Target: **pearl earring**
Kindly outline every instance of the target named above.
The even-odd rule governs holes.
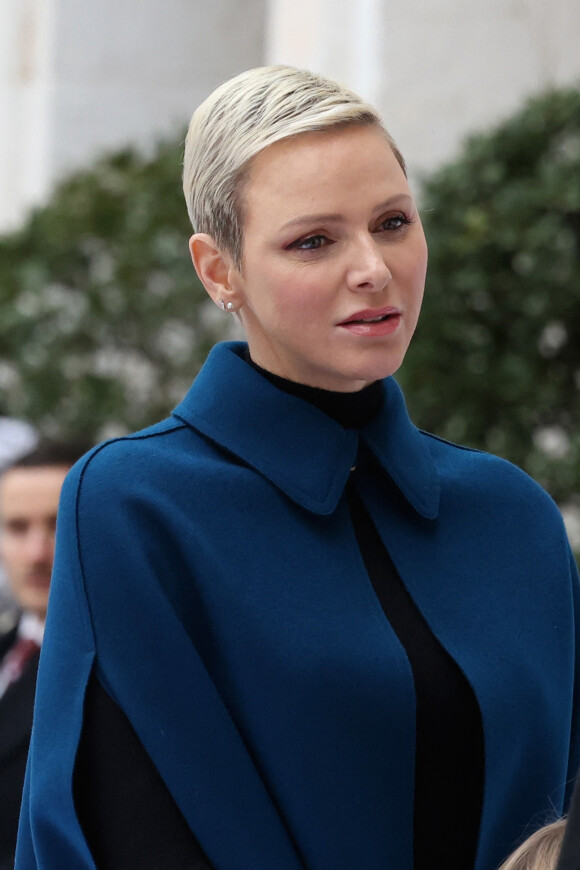
[[[228,302],[226,306],[227,310],[230,312],[232,312],[234,310],[234,306],[232,302]]]

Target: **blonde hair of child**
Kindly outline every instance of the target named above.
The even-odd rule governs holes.
[[[565,826],[565,819],[560,819],[541,828],[528,838],[501,866],[498,870],[555,870],[561,849]]]

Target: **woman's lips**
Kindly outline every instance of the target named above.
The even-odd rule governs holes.
[[[357,312],[346,320],[338,324],[342,328],[346,329],[350,334],[370,337],[377,337],[391,334],[397,330],[401,321],[401,311],[396,308],[388,308],[379,310],[366,310]]]

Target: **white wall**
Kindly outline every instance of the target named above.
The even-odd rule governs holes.
[[[145,146],[183,124],[201,99],[220,81],[243,69],[261,63],[294,63],[339,78],[379,106],[415,177],[451,157],[465,134],[499,120],[520,106],[523,98],[551,84],[580,82],[580,2],[573,0],[410,0],[402,3],[388,0],[97,0],[0,0],[0,232],[16,226],[32,203],[44,201],[56,179],[101,153],[133,142]]]
[[[68,167],[86,162],[88,155],[102,148],[109,149],[130,142],[146,142],[156,135],[172,133],[187,121],[195,107],[220,81],[245,68],[260,63],[263,51],[263,20],[264,0],[236,3],[224,0],[86,0],[60,0],[60,19],[56,42],[54,122],[56,139],[53,161],[57,174]]]
[[[0,231],[15,225],[31,203],[43,200],[57,178],[90,161],[97,154],[133,143],[145,145],[182,127],[195,107],[222,79],[262,61],[265,0],[244,0],[243,4],[226,0],[17,0],[0,0]]]
[[[411,0],[401,3],[372,0],[271,0],[267,45],[267,62],[304,66],[340,79],[379,106],[385,117],[386,124],[403,151],[414,175],[427,171],[454,155],[467,132],[483,129],[519,108],[524,98],[552,84],[580,83],[580,3],[576,0],[436,0]]]
[[[50,98],[51,76],[50,65],[52,32],[51,21],[53,0],[0,0],[0,230],[15,225],[20,219],[26,204],[41,200],[46,196],[50,145]]]

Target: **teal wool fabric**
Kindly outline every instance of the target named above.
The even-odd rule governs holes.
[[[578,707],[575,663],[578,579],[559,512],[541,488],[515,466],[489,455],[455,446],[416,429],[410,421],[395,379],[384,380],[385,401],[379,414],[359,432],[347,430],[307,402],[279,390],[243,360],[244,344],[216,345],[190,391],[171,418],[143,432],[100,445],[74,467],[65,484],[60,510],[55,571],[39,674],[37,704],[17,854],[17,870],[95,870],[75,814],[71,781],[82,724],[84,694],[91,669],[128,717],[215,870],[353,870],[364,857],[364,870],[412,870],[415,697],[410,664],[374,593],[356,543],[344,492],[362,438],[385,473],[367,481],[362,497],[402,579],[433,633],[462,669],[474,691],[481,711],[485,744],[485,789],[476,870],[493,870],[519,840],[563,808],[578,764]]]

